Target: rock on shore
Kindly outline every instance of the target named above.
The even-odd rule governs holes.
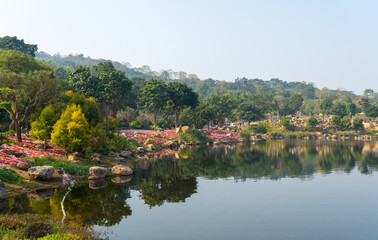
[[[133,171],[130,167],[121,165],[117,165],[111,168],[112,172],[112,173],[123,176],[130,175],[134,174],[133,173]]]
[[[95,167],[91,167],[89,170],[90,175],[88,179],[90,180],[101,179],[105,178],[105,177],[107,173],[107,169],[103,167],[93,166]]]
[[[37,180],[48,180],[52,178],[54,173],[54,167],[50,166],[35,166],[37,167],[32,167],[28,169],[28,173],[31,178]]]

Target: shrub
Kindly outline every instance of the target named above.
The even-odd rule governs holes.
[[[285,127],[285,129],[290,131],[293,130],[293,126],[290,123],[290,118],[285,116],[283,116],[280,120],[280,125],[284,127]]]
[[[0,167],[0,179],[5,182],[8,183],[15,184],[19,184],[23,182],[23,181],[22,177],[10,170],[4,167]]]
[[[255,126],[249,126],[248,125],[247,130],[251,132],[264,134],[267,133],[270,126],[269,127],[269,123],[265,122],[259,122],[261,123],[257,123],[259,124]]]
[[[251,135],[249,131],[241,131],[239,134],[239,135],[242,139],[246,141],[250,140]]]
[[[95,126],[97,127],[92,128],[91,133],[92,131],[92,136],[90,142],[91,142],[90,146],[96,150],[106,149],[108,146],[108,139],[105,134],[103,129],[103,125],[100,123]]]
[[[129,124],[131,122],[135,120],[136,120],[137,115],[137,111],[135,109],[128,107],[124,110],[122,110],[118,111],[116,117],[118,121],[120,126],[123,127],[127,127]]]
[[[44,140],[45,142],[45,148],[46,146],[46,140],[50,138],[51,136],[51,132],[53,131],[53,127],[56,122],[59,118],[59,113],[58,113],[54,110],[53,106],[49,105],[43,109],[40,115],[37,120],[31,123],[31,127],[30,136],[36,138],[40,140]]]
[[[353,122],[353,128],[356,130],[363,130],[364,128],[363,119],[359,117],[356,117]]]
[[[80,106],[74,104],[69,106],[68,106],[54,126],[52,134],[51,133],[52,142],[58,146],[65,148],[66,152],[84,152],[86,148],[90,145],[90,140],[91,136],[88,123],[82,111]]]
[[[306,129],[310,131],[314,131],[315,130],[318,123],[317,119],[315,117],[311,117],[307,120],[306,125]]]
[[[11,142],[9,138],[7,137],[11,135],[12,135],[11,131],[7,131],[9,132],[0,132],[0,147],[2,144],[6,144]],[[14,133],[13,134],[14,136]]]
[[[260,133],[264,134],[267,133],[267,132],[269,128],[269,123],[265,122],[260,122],[256,127],[256,133]]]
[[[137,120],[136,121],[132,121],[130,124],[130,127],[133,128],[138,126],[142,126],[141,122]]]
[[[128,139],[128,138],[117,135],[115,135],[110,139],[109,146],[110,148],[120,150],[124,150],[136,148],[140,145],[134,140]]]
[[[188,132],[189,133],[181,132],[179,134],[179,139],[186,142],[192,141],[197,142],[208,142],[209,140],[210,139],[199,130],[195,129],[193,129]]]
[[[331,125],[337,130],[341,129],[341,120],[340,116],[336,115],[334,115],[331,120]]]
[[[69,91],[65,93],[63,99],[64,97],[65,102],[69,105],[75,104],[80,106],[81,107],[85,117],[87,121],[91,127],[95,127],[97,124],[101,122],[101,116],[96,101],[92,98],[85,98],[85,96],[79,93],[75,93],[71,91]]]
[[[144,109],[140,110],[139,109],[137,120],[141,123],[139,124],[145,128],[148,128],[154,121],[154,115],[149,112],[148,110]]]
[[[107,136],[111,136],[114,135],[115,131],[116,131],[118,126],[118,122],[116,118],[110,117],[105,117],[103,120],[103,128],[104,132]]]
[[[344,131],[349,129],[352,124],[349,119],[348,116],[344,116],[341,120],[341,129]]]

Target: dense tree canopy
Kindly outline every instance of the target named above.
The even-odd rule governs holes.
[[[192,91],[192,89],[187,86],[187,84],[176,82],[172,82],[168,84],[169,102],[170,108],[174,109],[175,115],[175,126],[178,127],[179,123],[179,117],[180,113],[183,108],[183,107],[188,106],[194,108],[198,105],[199,100],[198,99],[198,94]]]
[[[125,73],[116,70],[111,62],[103,62],[105,63],[100,63],[92,68],[80,66],[75,68],[74,72],[69,74],[68,77],[70,83],[76,91],[78,91],[88,97],[93,97],[100,105],[100,109],[105,116],[107,112],[111,115],[115,117],[118,110],[120,108],[126,104],[125,102],[132,87],[132,81],[125,77]]]
[[[169,99],[169,96],[167,86],[163,80],[154,79],[150,79],[152,80],[149,80],[141,91],[141,100],[144,104],[144,106],[143,107],[148,109],[153,112],[154,116],[154,125],[157,126],[157,114],[158,116],[160,110],[166,105]]]
[[[20,40],[15,37],[6,36],[1,38],[0,39],[0,49],[9,50],[16,50],[29,55],[33,57],[35,57],[35,52],[36,52],[38,48],[37,45],[33,44],[26,44],[23,39]]]
[[[37,61],[28,55],[14,50],[0,50],[0,85],[5,88],[11,89],[11,91],[0,93],[0,101],[9,102],[3,108],[9,113],[15,125],[18,141],[22,142],[21,135],[21,127],[23,123],[27,121],[32,109],[38,105],[47,104],[55,99],[59,94],[60,83],[53,75],[52,69],[48,66],[41,62]]]

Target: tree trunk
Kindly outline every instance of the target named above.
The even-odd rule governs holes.
[[[11,131],[16,131],[16,127],[15,126],[16,124],[14,120],[13,119],[9,127],[10,132]]]
[[[179,124],[179,110],[177,109],[175,109],[175,128],[178,128]]]
[[[154,116],[154,128],[158,127],[157,126],[157,114],[155,111]]]
[[[15,121],[15,125],[16,131],[17,140],[18,142],[22,142],[21,131],[21,124],[17,121]]]

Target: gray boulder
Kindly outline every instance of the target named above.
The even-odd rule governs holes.
[[[117,166],[113,166],[111,170],[112,170],[112,173],[123,176],[130,175],[134,174],[133,173],[133,171],[130,167],[121,165],[115,165]]]
[[[101,179],[105,178],[105,177],[107,173],[107,169],[103,167],[93,166],[95,167],[91,167],[89,170],[90,175],[88,179],[90,180]]]
[[[7,196],[5,184],[1,181],[3,180],[0,180],[0,200],[5,199]]]
[[[52,178],[54,173],[54,167],[50,166],[35,166],[37,167],[32,167],[28,169],[28,173],[31,178],[37,180],[48,180]]]
[[[120,154],[120,156],[127,158],[130,158],[132,156],[132,152],[130,151],[122,151]]]
[[[16,166],[18,169],[26,171],[27,170],[30,168],[30,164],[28,163],[22,162],[18,162],[16,165]]]

